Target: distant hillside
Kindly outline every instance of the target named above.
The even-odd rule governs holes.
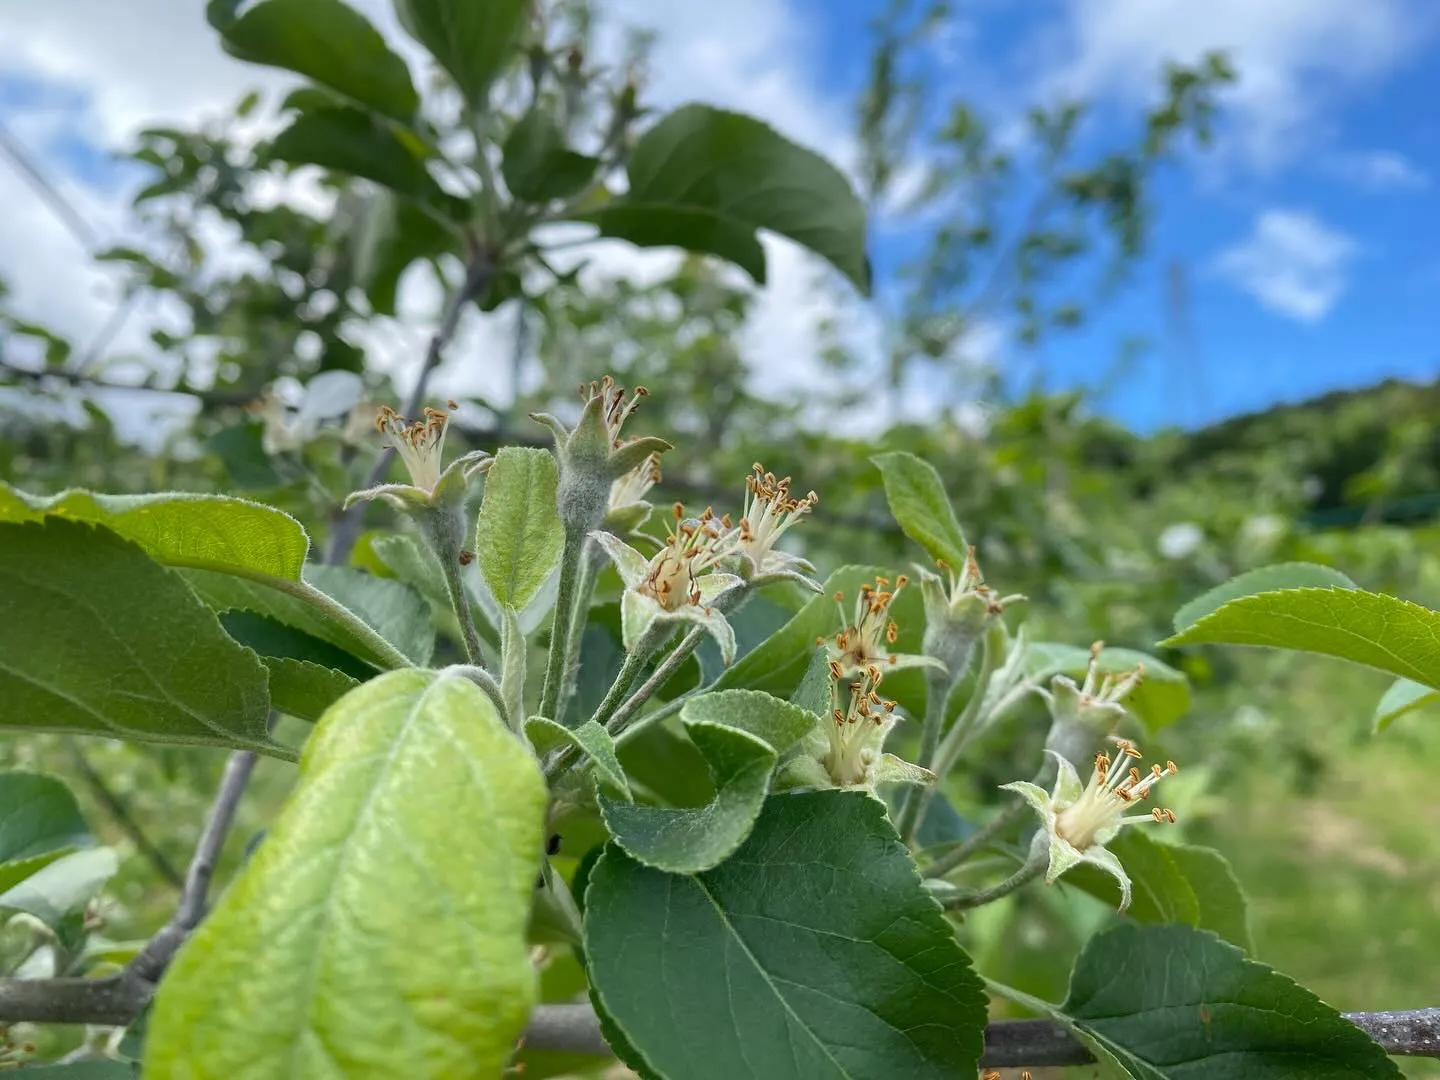
[[[1165,432],[1154,437],[1144,456],[1171,476],[1204,472],[1240,475],[1278,467],[1297,477],[1314,477],[1308,492],[1313,524],[1340,525],[1369,520],[1409,520],[1432,517],[1440,508],[1440,380],[1426,385],[1389,379],[1372,387],[1334,392],[1309,400],[1238,416],[1194,432]]]

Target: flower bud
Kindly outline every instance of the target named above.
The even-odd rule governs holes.
[[[621,427],[648,393],[642,386],[629,395],[608,376],[581,389],[581,395],[585,403],[579,420],[571,430],[550,414],[532,414],[532,418],[550,428],[555,438],[560,470],[558,509],[566,529],[586,533],[599,527],[604,520],[614,482],[646,462],[651,456],[672,448],[670,443],[655,437],[620,438]]]

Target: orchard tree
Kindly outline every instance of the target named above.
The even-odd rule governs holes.
[[[180,291],[220,357],[180,340],[182,392],[260,394],[275,374],[315,377],[356,368],[357,330],[414,260],[460,266],[409,403],[374,407],[373,465],[357,462],[357,429],[319,477],[291,443],[315,416],[266,398],[257,436],[318,501],[352,472],[320,556],[302,524],[279,507],[227,494],[0,491],[0,721],[7,729],[231,751],[171,921],[131,949],[102,938],[93,899],[115,869],[60,780],[30,771],[0,775],[0,904],[7,912],[0,1023],[86,1023],[98,1029],[85,1061],[47,1065],[48,1075],[166,1078],[475,1077],[596,1072],[619,1060],[643,1077],[931,1077],[1092,1062],[1111,1077],[1393,1077],[1389,1054],[1436,1054],[1438,1011],[1343,1015],[1252,956],[1244,895],[1219,851],[1170,841],[1165,791],[1183,765],[1145,751],[1190,704],[1185,676],[1151,655],[1030,633],[1020,594],[988,583],[935,468],[914,454],[890,450],[868,462],[908,551],[818,574],[804,539],[830,492],[753,465],[703,505],[653,507],[650,494],[673,442],[696,458],[749,431],[706,428],[707,412],[688,401],[661,437],[646,422],[667,409],[606,376],[585,381],[578,408],[533,412],[529,436],[489,449],[446,450],[452,411],[427,401],[427,384],[467,308],[530,304],[562,334],[625,346],[609,324],[546,298],[572,284],[553,258],[557,224],[725,261],[764,284],[763,229],[804,245],[863,295],[871,286],[863,202],[837,167],[750,117],[694,103],[658,116],[627,71],[606,85],[572,38],[586,30],[583,9],[454,0],[397,0],[399,19],[442,74],[424,94],[391,44],[342,0],[213,1],[207,13],[230,53],[305,76],[260,160],[321,168],[368,223],[365,245],[342,258],[316,217],[250,206],[223,133],[149,132],[156,200],[201,189],[274,257],[266,271],[210,290],[192,251],[170,267],[145,252],[116,252],[145,287]],[[1239,578],[1181,608],[1168,646],[1258,644],[1326,653],[1395,673],[1387,718],[1440,694],[1439,615],[1311,565],[1287,564]],[[1012,895],[1048,887],[1083,890],[1124,915],[1099,929],[1078,956],[1063,1000],[1045,1000],[977,968],[966,948],[974,915]],[[298,765],[293,791],[212,908],[211,876],[260,755]],[[1016,743],[992,818],[967,830],[939,791],[999,738]],[[717,331],[679,370],[720,359],[744,299],[691,262],[670,287]],[[1080,207],[1132,205],[1116,185],[1062,184]],[[1185,124],[1205,75],[1170,80],[1180,104],[1161,135]],[[72,376],[61,345],[24,326],[61,382]],[[989,1022],[990,1006],[1008,999],[1034,1018]],[[746,393],[730,354],[729,392]]]

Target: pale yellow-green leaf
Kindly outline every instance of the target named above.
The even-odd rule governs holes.
[[[279,509],[229,496],[182,493],[111,495],[72,489],[50,497],[33,495],[0,483],[0,521],[40,521],[49,515],[102,525],[139,545],[152,558],[167,565],[298,580],[310,543],[301,523]]]
[[[490,699],[462,674],[411,669],[384,674],[346,695],[323,715],[301,758],[301,780],[251,861],[175,961],[161,985],[149,1030],[144,1065],[146,1080],[356,1080],[378,1077],[418,1080],[470,1080],[499,1076],[536,997],[536,974],[527,956],[526,932],[544,838],[545,786],[534,759],[504,725]]]

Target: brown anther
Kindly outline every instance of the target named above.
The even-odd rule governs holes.
[[[458,559],[460,565],[467,566],[474,562],[476,555],[474,551],[467,549],[462,549],[459,554]]]
[[[1172,775],[1178,773],[1178,767],[1172,760],[1167,760],[1165,768],[1168,773]]]

